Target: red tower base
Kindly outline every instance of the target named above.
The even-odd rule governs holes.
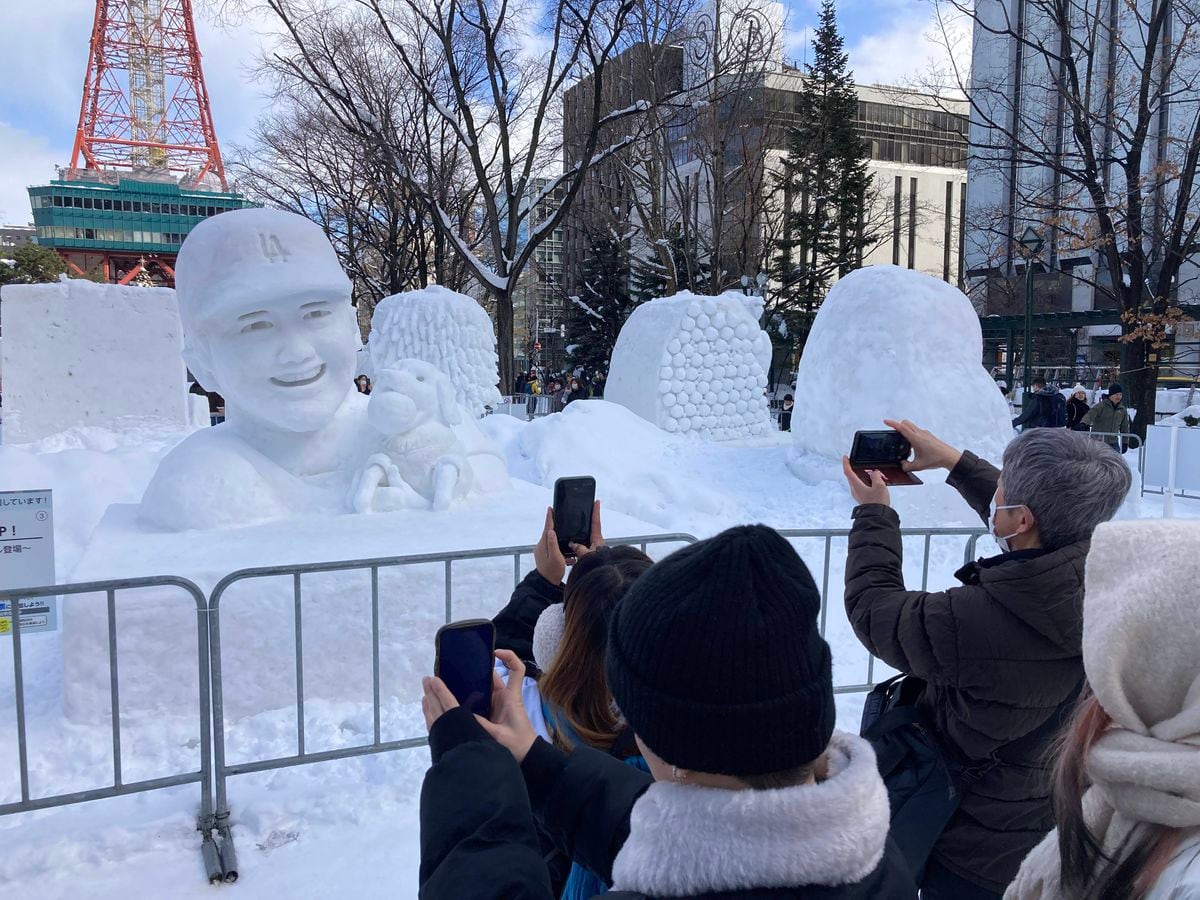
[[[155,287],[174,287],[175,254],[155,253],[142,253],[127,251],[77,250],[58,248],[59,253],[66,263],[72,275],[83,277],[104,283],[127,285],[134,283],[144,284],[147,277]]]

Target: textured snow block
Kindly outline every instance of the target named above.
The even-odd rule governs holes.
[[[684,292],[639,305],[622,328],[612,356],[604,399],[621,405],[666,431],[711,440],[728,440],[765,433],[771,426],[765,391],[771,352],[770,339],[760,328],[742,294],[732,292],[710,297]]]
[[[4,438],[7,443],[31,442],[78,425],[118,426],[122,417],[158,418],[184,429],[189,425],[186,372],[180,357],[181,329],[174,290],[97,284],[79,278],[48,284],[4,286],[2,295],[4,338],[2,348]]]
[[[371,367],[378,372],[404,359],[418,359],[432,364],[448,376],[455,387],[458,401],[475,415],[482,415],[486,406],[493,406],[500,401],[496,340],[490,317],[477,301],[465,295],[437,286],[393,295],[381,301],[373,313],[369,343]]]
[[[797,449],[837,458],[849,452],[855,431],[884,429],[883,419],[910,419],[957,447],[968,448],[997,464],[1013,434],[1007,403],[982,364],[982,338],[978,317],[967,297],[953,286],[923,273],[883,264],[860,269],[840,280],[831,290],[817,314],[798,369],[796,393],[797,405],[792,430]]]

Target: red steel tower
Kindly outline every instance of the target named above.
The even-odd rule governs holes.
[[[79,121],[71,159],[71,170],[124,169],[176,174],[182,187],[228,191],[224,168],[216,136],[196,38],[191,0],[97,0]]]

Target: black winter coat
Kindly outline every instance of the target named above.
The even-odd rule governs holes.
[[[1067,427],[1072,430],[1083,431],[1088,430],[1087,426],[1083,425],[1082,420],[1085,415],[1090,411],[1090,407],[1088,403],[1072,395],[1068,401],[1067,410]]]
[[[894,668],[926,680],[929,685],[920,702],[924,717],[947,748],[965,763],[999,762],[969,789],[931,856],[952,872],[994,892],[1002,892],[1016,873],[1023,858],[1054,825],[1046,756],[1055,731],[1050,719],[1066,720],[1084,677],[1081,653],[1084,565],[1089,543],[1080,542],[1055,550],[1016,551],[971,564],[956,573],[964,585],[941,592],[909,591],[904,586],[899,516],[890,507],[864,504],[855,510],[846,569],[846,609],[856,634],[869,650]],[[947,480],[986,522],[1000,472],[968,451]],[[1028,740],[1012,751],[1005,748],[1042,727],[1047,738]]]
[[[651,776],[595,750],[580,748],[567,754],[538,739],[519,768],[507,750],[493,741],[471,715],[457,708],[439,718],[429,734],[433,764],[426,776],[421,795],[421,841],[420,898],[428,900],[554,900],[534,829],[535,817],[564,852],[611,884],[613,861],[631,834],[631,815],[635,804],[653,782]],[[715,900],[916,900],[916,891],[901,855],[889,838],[881,861],[865,880],[849,885],[742,890],[687,895]],[[624,891],[603,895],[614,900],[650,896]],[[720,821],[704,820],[694,824],[710,831],[721,828]],[[744,870],[753,873],[756,860],[741,860]],[[655,900],[677,900],[662,894]],[[740,836],[730,832],[730,844]]]
[[[563,601],[563,586],[550,584],[535,568],[516,587],[506,607],[492,620],[496,635],[496,648],[511,650],[526,664],[528,675],[537,678],[540,672],[533,659],[533,634],[538,619],[549,606]]]

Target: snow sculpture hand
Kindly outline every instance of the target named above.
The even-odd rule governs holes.
[[[379,372],[367,409],[368,423],[387,438],[383,452],[370,457],[358,480],[349,504],[356,512],[385,511],[414,507],[443,510],[469,493],[473,479],[467,456],[452,427],[463,420],[449,379],[432,365],[418,360],[404,360]]]

